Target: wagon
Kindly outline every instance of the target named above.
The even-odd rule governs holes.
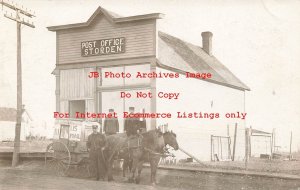
[[[87,138],[92,132],[92,127],[96,125],[99,130],[100,126],[99,123],[95,122],[84,121],[74,120],[56,120],[54,135],[53,141],[47,147],[45,153],[45,167],[49,170],[54,172],[58,175],[68,175],[72,174],[88,176],[90,175],[88,152],[86,145]]]

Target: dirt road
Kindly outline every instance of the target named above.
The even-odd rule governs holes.
[[[80,179],[65,177],[59,177],[48,175],[42,172],[38,171],[33,171],[5,169],[0,169],[0,190],[20,190],[18,189],[27,190],[57,190],[61,189],[66,190],[97,190],[101,189],[106,190],[130,190],[128,189],[137,190],[141,190],[139,189],[148,190],[158,189],[167,190],[171,190],[171,188],[161,188],[163,187],[156,188],[151,186],[143,185],[138,185],[126,183],[109,182]]]
[[[40,189],[47,190],[69,189],[74,190],[104,189],[111,190],[126,190],[130,189],[135,190],[141,189],[146,190],[160,189],[165,190],[183,189],[192,190],[198,189],[211,190],[221,189],[232,190],[243,189],[256,190],[260,189],[262,190],[266,189],[291,190],[300,190],[300,181],[294,180],[287,180],[272,178],[254,177],[238,175],[226,175],[210,173],[189,172],[179,171],[159,170],[157,178],[159,183],[156,187],[150,186],[149,178],[149,169],[144,168],[142,175],[141,184],[139,185],[127,183],[126,178],[121,177],[121,174],[115,172],[115,182],[98,181],[94,181],[90,179],[82,179],[71,177],[57,177],[44,170],[40,166],[36,165],[33,166],[29,164],[30,165],[21,166],[16,169],[12,169],[6,166],[4,167],[0,167],[0,190],[15,190],[19,189],[30,190]]]

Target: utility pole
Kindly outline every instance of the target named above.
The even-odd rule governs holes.
[[[231,159],[231,140],[230,135],[229,124],[227,124],[227,130],[228,144],[228,159]]]
[[[245,130],[245,166],[246,170],[247,170],[249,158],[249,140],[250,130],[251,129],[247,128]]]
[[[5,0],[1,0],[0,3],[2,5],[2,9],[3,11],[3,6],[7,7],[13,11],[15,11],[15,15],[8,15],[6,12],[4,15],[5,17],[10,19],[16,22],[17,24],[17,110],[16,123],[15,132],[14,149],[12,163],[12,167],[18,166],[17,165],[19,161],[20,145],[21,124],[23,108],[22,110],[22,77],[21,56],[21,24],[26,25],[32,28],[36,27],[32,24],[34,23],[29,23],[29,21],[24,21],[24,18],[21,18],[21,16],[26,16],[30,18],[34,17],[34,14],[31,13],[31,9],[29,12],[28,10],[23,8],[23,6],[21,7],[14,3]]]
[[[292,160],[292,152],[291,154],[292,150],[292,135],[293,137],[292,132],[291,130],[290,139],[290,147],[289,156],[289,160]]]
[[[236,160],[235,159],[236,144],[237,132],[237,123],[235,123],[234,139],[233,150],[232,161]]]

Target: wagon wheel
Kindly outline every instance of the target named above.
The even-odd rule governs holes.
[[[71,161],[71,157],[70,152],[68,148],[64,143],[60,142],[54,142],[50,144],[47,147],[45,154],[45,167],[50,170],[54,172],[58,175],[65,175],[68,170],[70,166]]]
[[[90,162],[89,158],[84,157],[78,164],[75,172],[73,173],[76,173],[76,177],[83,178],[87,178],[91,177],[92,173],[91,172],[93,168],[90,167]]]

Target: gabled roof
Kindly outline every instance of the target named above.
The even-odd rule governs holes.
[[[0,107],[0,121],[9,121],[16,122],[16,120],[17,110],[14,108]],[[23,110],[22,116],[25,112],[27,114],[31,121],[32,119],[28,112],[24,109]]]
[[[165,33],[159,31],[158,34],[159,38],[158,43],[158,61],[157,65],[162,68],[174,71],[180,73],[185,74],[186,72],[197,73],[212,73],[212,79],[203,79],[207,81],[240,90],[250,90],[248,86],[247,86],[240,80],[227,68],[218,60],[213,56],[208,55],[201,47],[192,44]]]
[[[15,108],[7,108],[3,107],[5,108],[0,108],[0,121],[11,121],[15,122],[16,120],[16,114],[17,112]]]
[[[49,31],[56,31],[60,30],[76,28],[85,27],[89,26],[92,21],[94,20],[97,15],[101,13],[105,15],[105,16],[110,22],[117,23],[128,22],[141,20],[154,19],[158,19],[163,18],[164,15],[160,13],[154,13],[150,14],[140,15],[133,16],[123,17],[117,14],[107,10],[99,6],[89,19],[85,22],[81,23],[69,24],[66,25],[52,26],[47,27]]]

